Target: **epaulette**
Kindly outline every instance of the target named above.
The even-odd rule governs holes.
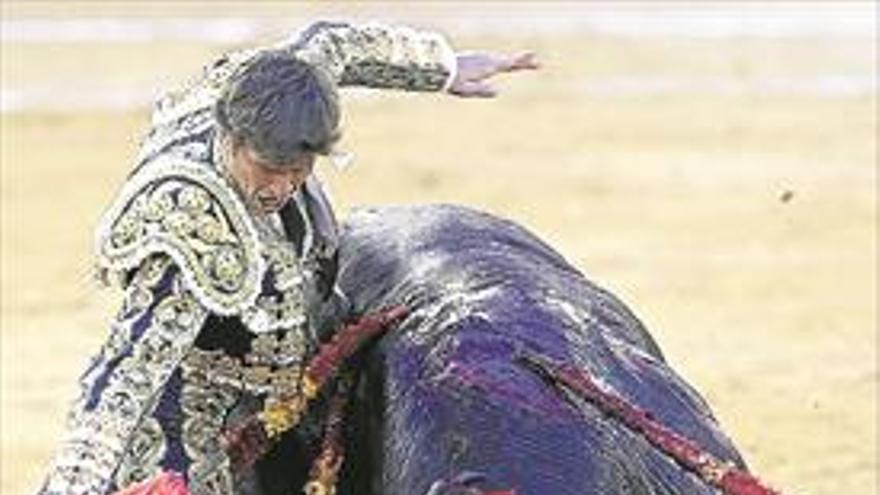
[[[148,256],[160,253],[168,255],[181,270],[184,281],[205,307],[219,315],[235,315],[253,305],[260,291],[266,263],[260,252],[257,232],[244,205],[227,181],[208,165],[177,158],[160,157],[146,165],[129,178],[103,218],[97,233],[98,268],[113,273],[123,273],[136,267]]]

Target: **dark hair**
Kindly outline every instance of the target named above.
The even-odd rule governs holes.
[[[215,117],[224,132],[229,134],[236,144],[247,143],[263,158],[277,165],[291,163],[304,152],[327,154],[338,139],[340,114],[335,85],[323,71],[281,50],[269,50],[259,54],[240,72],[231,78],[215,106]]]

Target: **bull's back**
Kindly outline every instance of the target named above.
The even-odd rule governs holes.
[[[435,205],[364,210],[353,215],[344,228],[340,261],[340,285],[359,313],[401,303],[411,307],[411,315],[367,355],[355,410],[354,429],[343,492],[423,495],[433,482],[470,470],[486,474],[485,489],[516,489],[518,494],[707,494],[713,492],[643,440],[587,403],[573,404],[561,392],[521,363],[521,356],[535,356],[575,365],[639,406],[649,410],[670,428],[698,442],[720,459],[740,460],[699,396],[669,368],[644,327],[617,298],[593,284],[546,244],[519,226],[484,213],[455,206]]]

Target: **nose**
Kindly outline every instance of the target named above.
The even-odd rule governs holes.
[[[271,190],[275,196],[280,199],[285,199],[290,197],[298,187],[298,186],[291,181],[285,178],[273,181]]]
[[[291,194],[296,190],[300,188],[305,182],[308,176],[308,171],[304,170],[296,169],[292,169],[287,175],[287,183]]]
[[[296,171],[292,171],[273,178],[271,185],[272,192],[279,198],[289,198],[298,188],[302,186],[306,179],[305,175]]]

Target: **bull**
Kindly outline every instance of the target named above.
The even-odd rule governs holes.
[[[721,429],[704,399],[673,370],[643,324],[621,300],[589,280],[546,243],[515,223],[464,207],[448,205],[372,208],[354,213],[343,227],[338,283],[358,315],[404,304],[410,310],[392,331],[359,353],[341,443],[346,455],[338,474],[336,493],[365,495],[542,494],[565,495],[707,495],[720,493],[773,493],[748,475],[742,457]],[[291,468],[291,446],[280,445],[256,465],[266,486],[301,487],[308,472]]]

